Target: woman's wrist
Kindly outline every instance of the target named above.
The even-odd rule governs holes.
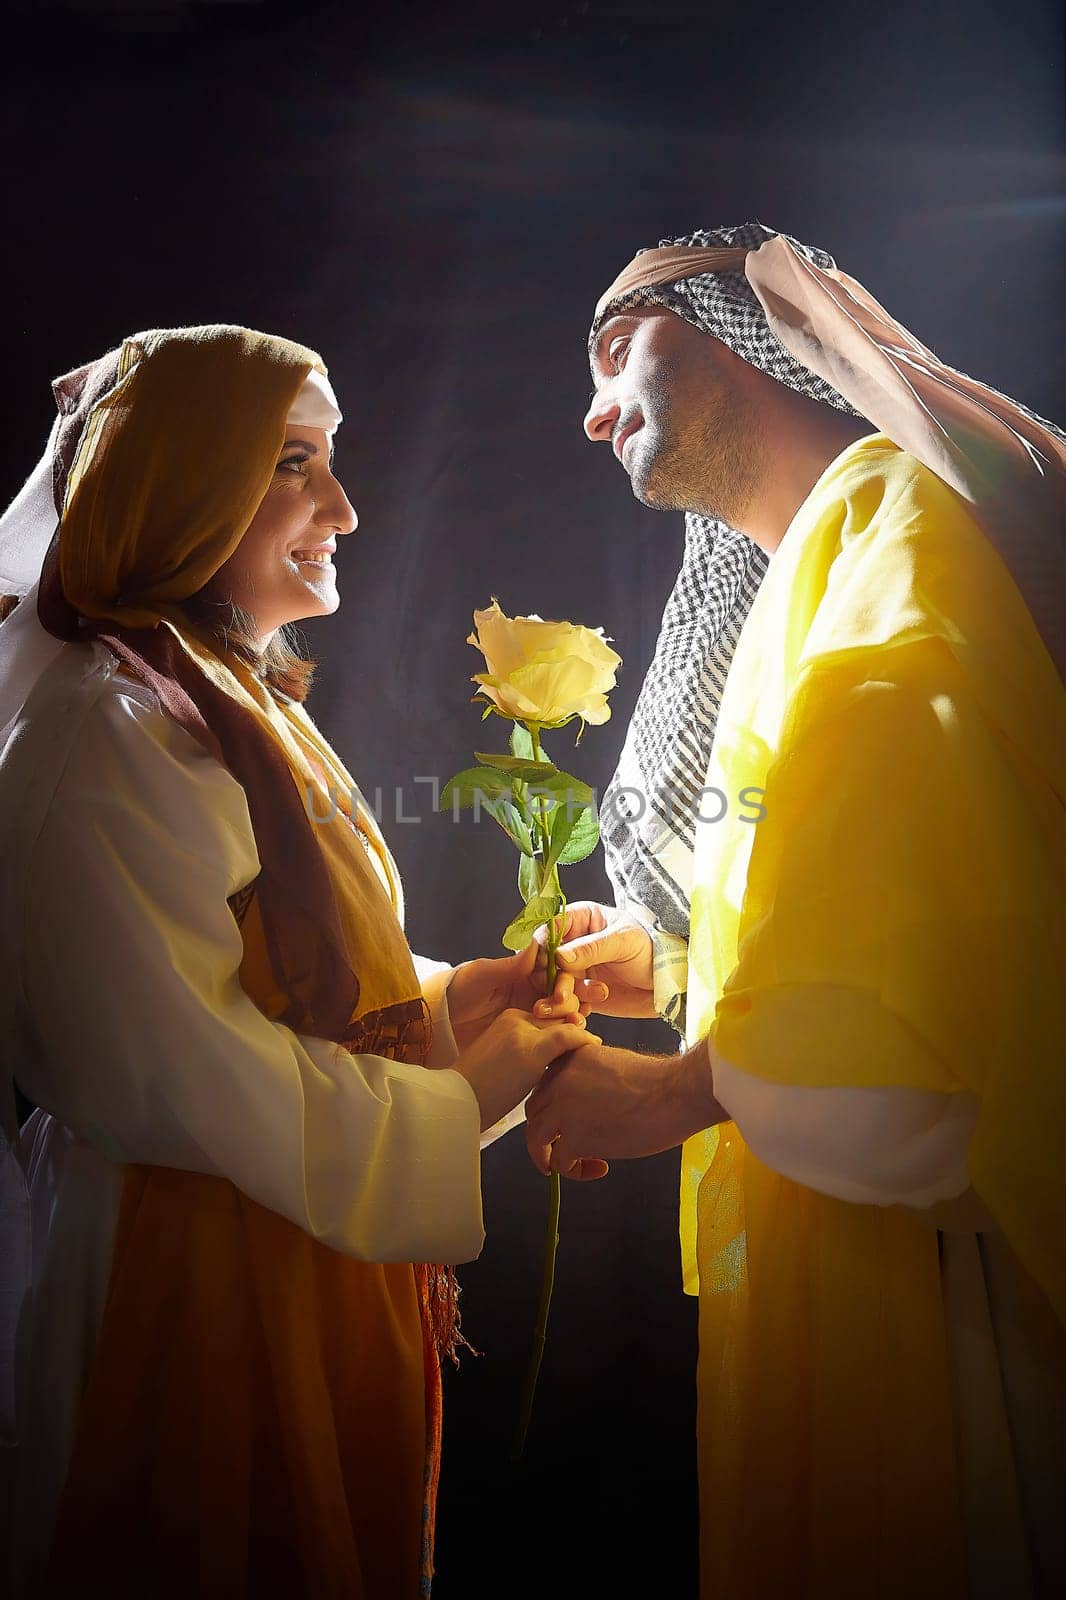
[[[450,968],[442,964],[421,978],[423,996],[429,1009],[432,1041],[430,1052],[424,1065],[432,1069],[444,1069],[452,1066],[463,1045],[450,1013],[450,990],[457,968]]]
[[[465,1051],[473,1044],[487,1025],[483,1020],[469,1025],[455,1022],[454,1017],[451,1021],[451,1029],[456,1045],[457,1055],[461,1055]]]

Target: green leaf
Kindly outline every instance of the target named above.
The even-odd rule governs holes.
[[[538,859],[524,854],[520,858],[518,874],[518,885],[520,893],[524,902],[528,902],[537,897],[540,885],[540,871]]]
[[[513,802],[518,812],[521,816],[528,830],[532,830],[534,823],[534,815],[528,800],[528,792],[527,787],[520,779],[514,779],[512,783],[512,792]]]
[[[555,915],[560,903],[557,896],[539,896],[530,901],[508,926],[502,937],[502,942],[506,948],[514,952],[522,951],[529,943],[536,928],[547,922]]]
[[[531,761],[500,753],[475,752],[475,759],[484,765],[523,781],[532,781],[549,778],[555,775],[558,769],[551,763]]]
[[[464,770],[450,779],[443,789],[438,807],[440,811],[451,810],[457,801],[459,810],[473,807],[479,794],[483,805],[494,802],[502,795],[511,793],[511,781],[500,772],[482,766]]]
[[[486,808],[524,855],[529,857],[535,853],[530,830],[517,807],[513,798],[509,794]]]
[[[557,771],[554,776],[536,782],[533,786],[534,795],[542,791],[549,795],[553,804],[559,804],[573,811],[579,808],[592,805],[594,800],[594,792],[588,784],[568,773]]]
[[[545,867],[549,873],[558,861],[569,839],[582,812],[576,811],[568,812],[565,807],[561,807],[555,812],[551,825],[549,847]]]
[[[533,844],[529,825],[524,816],[521,804],[513,795],[511,779],[491,768],[480,767],[466,770],[451,779],[442,792],[438,810],[445,811],[453,808],[483,810],[497,822],[512,841],[525,855],[533,855]]]
[[[558,858],[559,865],[571,864],[585,858],[594,850],[599,839],[599,826],[596,812],[590,808],[578,813],[573,829],[565,846]],[[560,814],[565,816],[565,807]]]
[[[531,761],[535,759],[533,740],[529,730],[521,723],[515,722],[510,739],[510,748],[513,756],[519,759]]]
[[[530,831],[515,803],[509,786],[494,799],[484,795],[479,807],[498,824],[516,847],[526,855],[534,855],[534,847]]]

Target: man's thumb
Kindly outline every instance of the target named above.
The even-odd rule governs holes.
[[[603,947],[604,941],[600,938],[588,938],[579,940],[568,946],[559,949],[556,956],[557,962],[565,969],[581,969],[598,963],[603,957]]]

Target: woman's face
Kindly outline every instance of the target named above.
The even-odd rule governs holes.
[[[327,432],[300,424],[288,427],[271,483],[240,544],[211,580],[211,593],[234,602],[257,620],[261,647],[285,623],[333,613],[340,603],[332,557],[339,537],[356,530],[358,518],[331,468],[331,442]]]

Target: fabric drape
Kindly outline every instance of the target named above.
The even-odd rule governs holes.
[[[896,1086],[979,1095],[981,1108],[969,1156],[970,1178],[1026,1270],[1066,1321],[1066,1221],[1059,1150],[1066,1015],[1060,976],[1066,962],[1066,707],[1055,666],[1007,569],[959,495],[882,435],[845,450],[815,487],[774,558],[740,640],[721,705],[708,783],[733,796],[747,784],[764,789],[765,818],[753,827],[731,816],[697,831],[689,973],[689,1043],[709,1034],[720,1056],[748,1074],[812,1088]],[[682,1230],[687,1288],[700,1294],[700,1441],[704,1586],[707,1595],[786,1592],[844,1599],[861,1569],[878,1595],[963,1593],[962,1540],[936,1235],[917,1212],[844,1203],[788,1181],[760,1164],[730,1123],[687,1142],[683,1153]]]

